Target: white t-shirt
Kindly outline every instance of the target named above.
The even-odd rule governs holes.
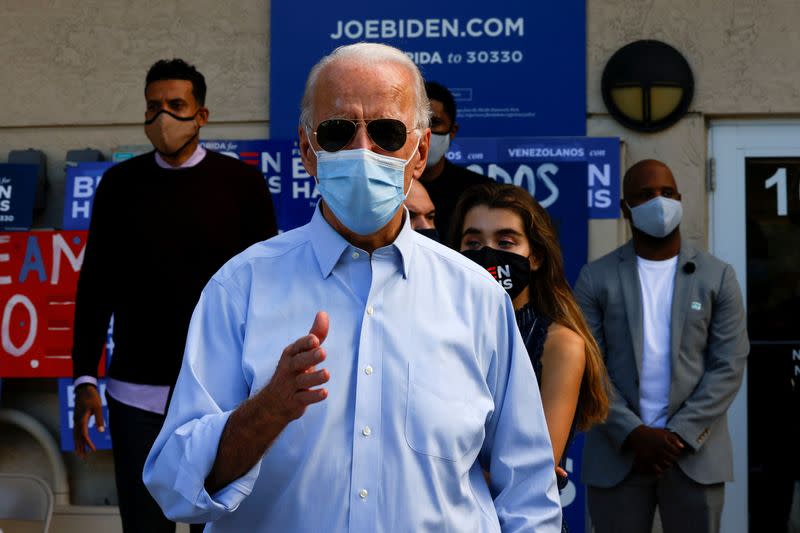
[[[642,297],[643,323],[643,349],[639,391],[640,413],[643,422],[646,426],[664,428],[667,421],[671,376],[671,350],[670,346],[671,314],[675,276],[678,256],[662,261],[652,261],[637,256],[637,264]]]

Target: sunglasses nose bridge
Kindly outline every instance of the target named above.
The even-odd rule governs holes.
[[[356,149],[366,149],[370,150],[374,147],[374,142],[369,135],[365,123],[361,122],[355,122],[356,128],[353,136],[348,146],[349,148]]]

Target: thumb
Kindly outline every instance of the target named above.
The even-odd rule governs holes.
[[[92,412],[95,418],[95,422],[99,432],[105,432],[105,426],[103,414],[102,405],[100,401],[97,401],[92,407]]]
[[[321,311],[316,314],[314,322],[309,332],[311,334],[316,336],[319,340],[320,344],[324,342],[328,334],[329,328],[329,319],[328,315],[325,311]]]

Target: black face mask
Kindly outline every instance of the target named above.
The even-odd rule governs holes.
[[[421,228],[416,230],[419,234],[423,235],[437,242],[440,242],[440,239],[437,228]]]
[[[487,246],[477,250],[465,250],[460,253],[487,269],[506,291],[512,299],[519,295],[528,285],[530,281],[530,263],[528,258],[511,252],[494,249]]]

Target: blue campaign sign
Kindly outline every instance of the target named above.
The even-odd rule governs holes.
[[[290,170],[292,163],[292,141],[276,140],[205,140],[200,143],[207,149],[219,152],[239,160],[260,170],[264,176],[273,199],[278,226],[281,231],[287,230],[282,223],[285,199],[285,188],[284,177]]]
[[[34,165],[0,163],[0,231],[26,230],[30,228],[32,222],[35,193],[38,175],[38,167]]]
[[[361,0],[335,3],[310,0],[303,2],[274,2],[271,9],[270,128],[274,137],[295,138],[301,97],[309,70],[323,56],[339,46],[362,41],[379,42],[399,47],[414,60],[427,80],[438,81],[452,90],[458,107],[457,119],[464,134],[490,136],[584,135],[586,122],[585,99],[586,10],[584,0],[565,0],[558,2],[488,2],[477,0],[412,0],[399,4]]]
[[[620,197],[620,138],[586,137],[531,138],[488,139],[484,138],[466,138],[458,137],[451,145],[446,157],[451,161],[487,175],[498,181],[528,187],[531,192],[547,208],[548,197],[541,188],[553,188],[548,176],[552,173],[552,166],[561,163],[586,163],[586,202],[590,218],[618,218]],[[509,174],[493,164],[502,162],[523,162],[528,164]],[[541,191],[536,192],[537,183]],[[553,193],[557,199],[557,189]]]
[[[69,378],[58,378],[59,396],[60,426],[60,443],[62,451],[74,452],[73,427],[74,399],[73,379]],[[108,411],[105,395],[106,384],[104,379],[98,379],[98,385],[105,424],[105,432],[98,432],[93,416],[89,421],[89,436],[96,449],[111,449],[112,445]]]
[[[95,192],[104,172],[115,163],[109,162],[80,162],[72,166],[68,166],[66,170],[65,196],[62,228],[66,230],[88,230],[91,217],[91,209]]]

